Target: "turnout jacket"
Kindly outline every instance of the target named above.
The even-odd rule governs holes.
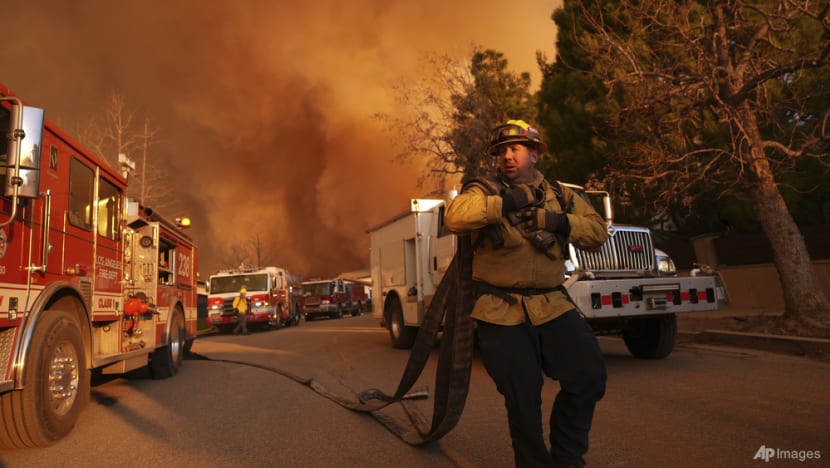
[[[243,298],[240,294],[234,298],[233,303],[233,307],[240,315],[244,315],[248,313],[250,309],[249,299],[246,297]]]
[[[515,299],[514,305],[496,295],[484,292],[477,300],[471,316],[476,319],[500,325],[516,325],[525,322],[525,310],[532,325],[539,325],[554,319],[575,307],[562,288],[555,289],[564,283],[566,269],[564,255],[567,245],[561,235],[547,253],[541,251],[502,215],[502,197],[487,189],[484,184],[473,182],[467,184],[459,195],[448,203],[445,214],[445,227],[456,234],[471,234],[471,241],[476,248],[473,255],[473,280],[489,287],[504,288],[506,293]],[[542,188],[545,193],[543,209],[559,213],[566,212],[570,226],[567,241],[582,249],[598,248],[609,236],[603,219],[589,204],[568,187],[561,186],[566,207],[561,206],[553,187],[537,169],[532,186]],[[501,247],[496,248],[481,229],[494,224],[504,241]],[[490,182],[507,189],[508,184],[499,177],[491,177]],[[536,293],[532,289],[543,290]]]

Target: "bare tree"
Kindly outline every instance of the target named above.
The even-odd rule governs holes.
[[[257,267],[262,267],[270,265],[273,261],[270,250],[263,241],[263,234],[260,232],[256,232],[247,242],[249,250],[251,251]]]
[[[240,266],[258,268],[273,265],[275,260],[272,249],[269,248],[268,244],[264,241],[268,236],[259,230],[255,230],[252,236],[239,243],[234,243],[229,246],[229,252],[224,256],[222,264],[227,268],[236,268]]]
[[[613,143],[615,176],[628,182],[627,187],[653,191],[656,206],[691,206],[701,189],[744,194],[750,201],[757,219],[770,242],[783,290],[786,307],[785,326],[808,330],[814,327],[830,328],[829,306],[811,263],[803,238],[781,194],[777,177],[803,157],[828,162],[828,127],[830,95],[830,3],[809,0],[707,1],[679,0],[620,1],[567,0],[564,11],[572,28],[563,30],[591,61],[580,69],[604,84],[606,92],[606,134],[597,136]]]
[[[223,268],[234,268],[247,267],[252,265],[252,263],[249,251],[242,245],[234,243],[229,246],[229,251],[223,256],[223,260],[222,262]]]
[[[103,158],[112,167],[119,168],[119,155],[123,154],[132,159],[141,156],[137,169],[129,176],[128,187],[128,196],[138,200],[143,205],[158,210],[169,206],[172,189],[166,182],[166,176],[159,164],[155,164],[151,150],[159,130],[151,126],[149,118],[145,117],[141,130],[136,130],[134,126],[135,114],[127,108],[125,97],[117,92],[112,92],[103,111],[99,116],[95,116],[77,130],[80,142]]]
[[[139,200],[143,205],[162,211],[171,205],[173,189],[169,184],[166,174],[158,164],[153,164],[153,155],[150,151],[151,146],[155,143],[159,129],[150,125],[149,118],[145,118],[143,128],[137,138],[141,153],[141,161],[128,191],[131,195]]]
[[[106,105],[101,116],[92,118],[90,122],[81,133],[82,138],[90,137],[90,141],[81,141],[105,159],[114,169],[119,166],[118,158],[119,154],[130,155],[138,145],[135,135],[130,128],[133,122],[134,114],[126,109],[125,98],[119,93],[113,91],[110,95]]]
[[[536,114],[535,101],[529,90],[530,73],[514,74],[507,69],[507,61],[500,52],[474,47],[470,59],[457,59],[445,54],[427,54],[422,58],[424,78],[415,82],[393,86],[398,106],[395,114],[376,114],[376,118],[384,122],[401,142],[402,150],[398,158],[405,160],[420,158],[427,162],[430,171],[419,180],[421,187],[432,182],[444,191],[448,180],[455,181],[462,177],[469,178],[490,172],[494,167],[495,159],[487,156],[489,129],[509,119],[533,120]]]

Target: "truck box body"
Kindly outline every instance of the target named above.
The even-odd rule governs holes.
[[[642,227],[619,225],[611,222],[610,208],[605,211],[610,238],[599,250],[583,251],[570,246],[570,259],[565,261],[569,272],[564,284],[573,301],[597,332],[622,334],[635,354],[641,357],[665,357],[673,348],[676,331],[675,314],[719,309],[728,301],[719,274],[677,276],[670,258],[666,254],[654,248],[650,230]],[[409,210],[369,230],[373,307],[373,313],[389,331],[394,345],[403,348],[410,346],[438,285],[449,266],[456,249],[456,236],[445,231],[443,222],[445,202],[439,199],[411,199]],[[645,330],[658,330],[645,339],[659,342],[653,350],[636,345]],[[587,197],[578,186],[568,185],[576,190],[579,196]]]

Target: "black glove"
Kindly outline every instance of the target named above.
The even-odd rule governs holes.
[[[527,231],[531,231],[543,230],[568,236],[570,229],[569,221],[566,214],[562,213],[557,213],[538,208],[531,207],[517,211],[516,216],[519,221],[519,225]]]
[[[528,206],[536,204],[544,200],[544,191],[538,188],[533,187],[527,184],[519,184],[502,190],[500,194],[503,200],[502,213],[503,215]]]

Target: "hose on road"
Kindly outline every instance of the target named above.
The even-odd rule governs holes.
[[[473,355],[474,334],[471,313],[474,302],[472,282],[472,247],[469,236],[458,236],[458,249],[429,306],[416,338],[401,379],[394,394],[390,395],[376,388],[367,389],[357,393],[358,401],[337,395],[312,378],[304,378],[274,367],[246,362],[220,359],[213,359],[193,353],[189,354],[189,359],[202,359],[250,366],[274,372],[307,386],[319,394],[353,411],[368,413],[401,439],[411,445],[420,446],[440,439],[455,427],[463,412],[468,392]],[[426,398],[428,394],[423,390],[410,391],[423,371],[440,330],[442,331],[436,376],[432,419],[429,423],[410,401]],[[400,403],[409,420],[408,424],[379,411],[396,402]]]

